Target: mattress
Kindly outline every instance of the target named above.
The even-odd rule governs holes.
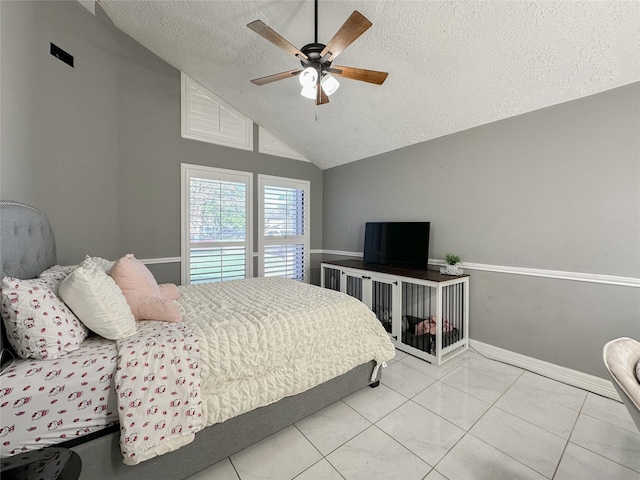
[[[2,407],[2,416],[0,426],[0,455],[4,457],[58,443],[105,428],[118,422],[118,416],[112,378],[115,372],[117,356],[116,343],[98,336],[86,338],[78,350],[62,358],[48,361],[18,359],[0,375],[0,403]]]
[[[275,402],[285,397],[298,394],[372,360],[381,364],[395,356],[395,349],[386,332],[373,313],[362,302],[342,293],[279,277],[260,277],[243,280],[180,287],[181,298],[177,301],[185,322],[200,340],[201,394],[203,401],[203,417],[205,426],[218,423],[246,412]]]

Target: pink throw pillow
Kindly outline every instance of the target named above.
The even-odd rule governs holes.
[[[160,292],[162,297],[169,300],[176,300],[180,298],[180,294],[178,289],[176,285],[172,283],[168,283],[164,284],[159,285]]]
[[[172,300],[169,300],[162,297],[157,297],[145,296],[143,297],[138,297],[136,305],[137,314],[134,314],[137,320],[157,320],[169,322],[181,322],[182,318],[180,312]]]
[[[173,301],[163,297],[159,287],[153,275],[144,264],[135,258],[133,254],[128,254],[115,262],[109,273],[123,293],[136,320],[156,320],[172,322],[178,322],[182,320],[180,312]]]

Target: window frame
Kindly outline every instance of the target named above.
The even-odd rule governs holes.
[[[197,82],[181,71],[181,134],[182,138],[200,141],[250,151],[254,151],[253,136],[253,121],[248,117],[227,103],[208,89]],[[191,127],[193,119],[198,116],[198,109],[193,105],[192,88],[196,90],[203,96],[207,97],[212,103],[217,105],[218,130],[198,130]],[[244,124],[243,135],[233,136],[222,134],[223,125],[228,125],[225,121],[222,111],[226,111],[230,115],[238,119]],[[208,111],[209,115],[213,115],[213,111]]]
[[[307,180],[259,174],[258,181],[258,276],[265,276],[265,247],[272,245],[290,245],[303,244],[304,251],[303,260],[304,263],[303,282],[309,283],[310,279],[310,215],[311,211],[310,204],[310,190],[311,182]],[[264,234],[265,224],[264,188],[268,186],[287,188],[300,189],[304,191],[304,222],[303,224],[304,234],[292,236],[285,235],[279,236],[268,236]]]
[[[198,165],[181,163],[181,285],[191,285],[190,270],[190,256],[191,248],[190,225],[190,179],[193,177],[235,182],[245,181],[247,196],[245,200],[246,208],[246,227],[245,254],[246,258],[245,271],[245,278],[253,277],[253,173],[249,172]]]

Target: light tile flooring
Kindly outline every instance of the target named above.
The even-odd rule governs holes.
[[[399,480],[526,479],[587,480],[640,479],[640,434],[622,404],[505,364],[486,359],[473,352],[467,352],[438,367],[398,351],[396,357],[383,372],[382,383],[378,388],[365,388],[342,400],[193,476],[188,480],[358,480],[394,479]]]

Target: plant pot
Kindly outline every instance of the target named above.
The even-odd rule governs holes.
[[[441,274],[458,276],[463,274],[463,269],[461,268],[457,265],[446,265],[440,268],[440,272]]]

